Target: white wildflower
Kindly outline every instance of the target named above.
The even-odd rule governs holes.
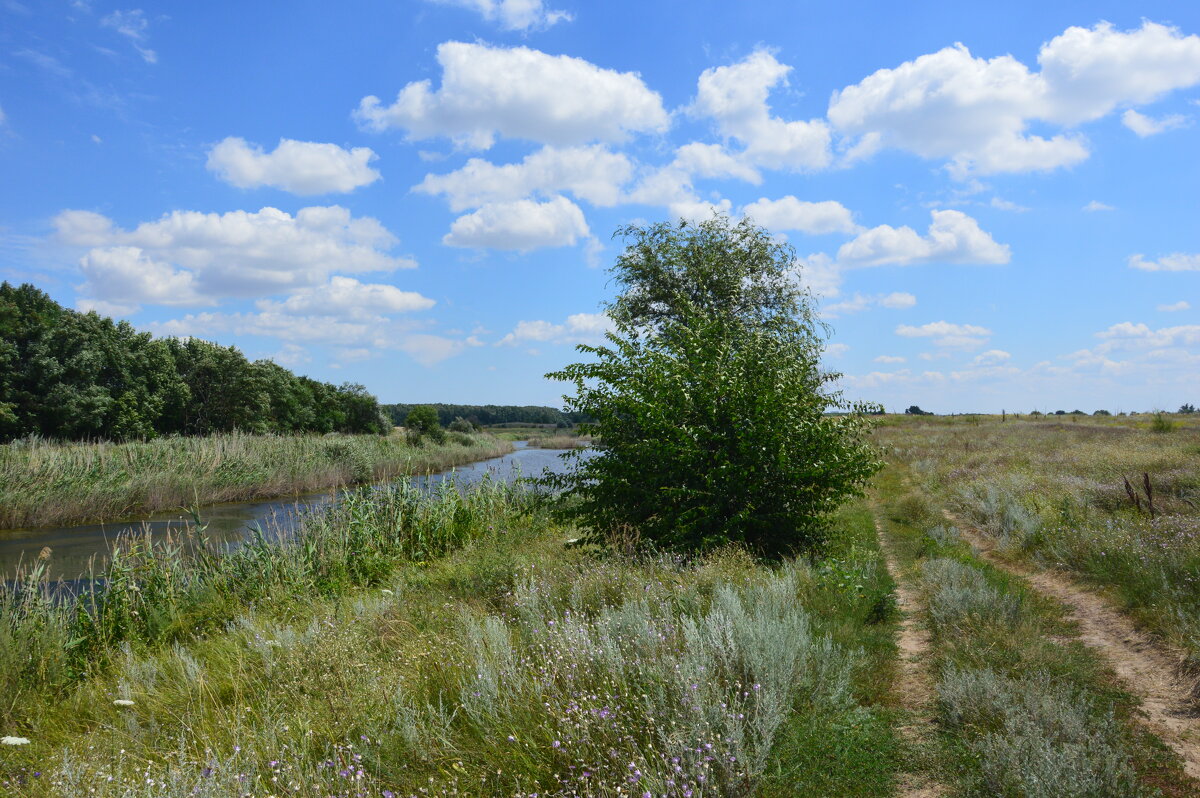
[[[5,736],[0,739],[0,744],[14,746],[30,744],[30,740],[24,737],[10,736]]]
[[[118,699],[113,701],[113,704],[120,707],[127,707],[134,706],[135,702],[131,700],[125,699]]]

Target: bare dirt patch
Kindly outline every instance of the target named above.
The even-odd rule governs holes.
[[[900,704],[908,713],[909,721],[900,727],[900,732],[908,742],[918,746],[928,740],[934,728],[933,701],[935,692],[928,668],[932,637],[916,617],[921,607],[919,595],[900,574],[894,551],[878,520],[876,527],[886,566],[896,585],[897,604],[902,616],[897,637],[900,672],[896,687],[896,694]],[[907,773],[898,778],[897,795],[901,798],[937,798],[945,793],[944,786],[918,774]]]
[[[994,565],[1025,578],[1034,589],[1068,607],[1071,619],[1078,623],[1080,640],[1100,653],[1129,692],[1141,699],[1142,722],[1181,758],[1185,772],[1193,779],[1200,779],[1200,719],[1194,709],[1192,680],[1179,671],[1183,655],[1138,630],[1131,620],[1106,599],[1059,572],[1031,568],[1006,560],[998,555],[993,541],[946,511],[946,516],[981,555]]]

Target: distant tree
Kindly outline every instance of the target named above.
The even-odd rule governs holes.
[[[445,434],[439,423],[437,410],[431,406],[421,405],[413,408],[405,418],[404,426],[412,433],[419,437],[427,437],[434,441],[439,443],[444,440]]]
[[[1102,409],[1096,411],[1091,415],[1096,416],[1111,416],[1111,413],[1109,411]]]
[[[474,432],[477,428],[470,421],[460,416],[455,419],[448,426],[448,430],[453,432],[470,433]]]
[[[1055,410],[1053,414],[1057,416],[1062,416],[1067,414],[1066,411],[1059,409],[1061,410]]]
[[[1045,414],[1035,409],[1031,411],[1029,415],[1032,417],[1041,417]]]
[[[916,405],[912,405],[905,410],[904,413],[910,415],[934,415],[933,411],[925,411]]]
[[[1180,408],[1177,413],[1184,414],[1192,414],[1197,412],[1195,407],[1191,404],[1185,403]]]

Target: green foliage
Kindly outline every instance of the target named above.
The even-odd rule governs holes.
[[[409,412],[404,421],[404,425],[411,435],[415,436],[417,442],[426,437],[437,443],[443,442],[445,438],[445,432],[440,426],[437,410],[431,406],[424,405],[415,407]]]
[[[540,406],[464,405],[432,403],[428,405],[436,410],[440,425],[449,426],[456,418],[462,418],[478,426],[511,425],[543,425],[570,426],[582,420],[580,414],[563,412],[555,408]],[[395,424],[402,424],[408,413],[419,405],[411,404],[384,404],[383,409]]]
[[[448,425],[448,430],[452,432],[471,433],[477,430],[476,425],[460,416],[455,418],[455,420]]]
[[[826,386],[838,376],[820,369],[822,337],[807,296],[795,286],[792,251],[748,220],[734,225],[724,216],[703,223],[626,228],[621,232],[631,241],[612,271],[624,291],[608,308],[615,327],[604,346],[577,346],[595,359],[546,376],[575,383],[576,395],[565,397],[567,408],[595,420],[581,426],[582,433],[600,435],[604,456],[579,461],[571,472],[547,480],[577,499],[568,506],[600,536],[630,526],[652,545],[689,550],[709,549],[735,540],[768,555],[819,547],[824,538],[825,519],[878,468],[875,452],[865,443],[871,406],[850,403]]]
[[[1177,424],[1161,412],[1156,412],[1151,424],[1151,430],[1156,433],[1169,433],[1175,430]]]
[[[931,412],[922,410],[918,405],[912,405],[903,412],[908,415],[935,415]]]
[[[380,415],[378,403],[362,386],[348,384],[339,387],[298,376],[270,361],[249,362],[239,350],[196,339],[158,339],[93,312],[83,314],[61,307],[35,286],[0,283],[0,442],[27,436],[73,439],[141,440],[169,434],[202,435],[224,432],[320,432],[383,433],[390,429]]]

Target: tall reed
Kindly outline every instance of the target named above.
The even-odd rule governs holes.
[[[404,436],[294,435],[296,436],[231,434],[208,437],[171,437],[132,443],[64,443],[33,439],[0,446],[0,529],[128,519],[137,515],[189,506],[297,494],[334,486],[437,471],[510,452],[512,445],[488,436],[454,436],[445,444],[408,445]]]

